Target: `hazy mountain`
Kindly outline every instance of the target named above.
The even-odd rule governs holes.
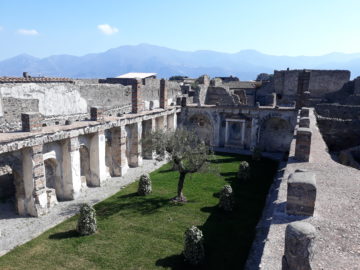
[[[207,74],[211,76],[225,76],[234,75],[243,80],[255,79],[257,74],[263,72],[272,73],[274,69],[298,68],[331,69],[348,69],[352,71],[352,77],[360,76],[360,53],[355,54],[333,53],[321,56],[299,56],[295,57],[267,55],[254,50],[245,50],[234,54],[203,50],[192,52],[182,51],[145,44],[134,46],[123,46],[100,53],[81,56],[61,55],[56,55],[40,59],[29,55],[23,54],[0,62],[0,76],[20,76],[24,70],[35,76],[55,76],[79,78],[100,78],[111,77],[130,72],[157,72],[159,77],[169,77],[173,75],[186,75],[190,77],[197,77],[203,74]]]

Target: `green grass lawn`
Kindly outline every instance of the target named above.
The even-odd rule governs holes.
[[[142,269],[241,269],[245,262],[255,233],[255,227],[261,214],[267,193],[277,168],[277,162],[265,159],[259,162],[252,162],[248,157],[236,155],[217,155],[214,165],[219,167],[219,174],[195,174],[185,180],[184,193],[189,202],[182,205],[172,203],[168,200],[176,195],[178,172],[169,171],[169,164],[151,173],[154,193],[145,197],[136,196],[137,183],[133,183],[113,196],[95,206],[98,220],[98,232],[93,236],[79,237],[75,230],[77,217],[73,217],[0,258],[0,269]],[[183,262],[182,252],[184,231],[193,224],[203,231],[205,239],[206,259],[205,264],[199,268],[191,268]],[[236,197],[236,209],[231,213],[224,213],[218,209],[218,193],[226,183],[231,183]],[[236,174],[240,160],[248,160],[252,169],[252,179],[246,183],[237,183]]]

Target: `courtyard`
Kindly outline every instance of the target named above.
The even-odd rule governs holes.
[[[191,269],[185,263],[182,255],[184,230],[193,225],[198,227],[204,232],[206,258],[205,263],[198,269],[240,269],[245,264],[255,233],[255,228],[263,209],[267,193],[277,170],[277,162],[267,159],[252,161],[250,157],[238,155],[220,154],[212,162],[212,166],[217,168],[218,173],[198,173],[188,176],[185,181],[184,192],[188,199],[186,204],[175,204],[169,200],[176,194],[178,172],[170,170],[171,164],[165,165],[150,174],[154,190],[151,195],[144,197],[137,196],[137,182],[133,183],[109,198],[95,205],[97,213],[98,229],[96,234],[80,238],[76,231],[77,216],[71,218],[44,233],[30,242],[16,248],[0,258],[0,269],[163,269]],[[233,212],[225,213],[218,208],[219,192],[225,184],[231,184],[234,191],[236,206]],[[243,160],[249,161],[251,169],[251,179],[243,184],[236,180],[239,162]]]

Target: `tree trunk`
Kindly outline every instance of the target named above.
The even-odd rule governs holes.
[[[179,178],[178,184],[177,197],[174,198],[174,201],[181,202],[186,202],[186,198],[183,194],[183,188],[186,175],[186,173],[180,173]]]

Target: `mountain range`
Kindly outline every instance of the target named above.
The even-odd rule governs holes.
[[[56,55],[43,58],[37,58],[26,54],[22,54],[5,60],[0,61],[0,76],[21,76],[23,71],[27,71],[30,75],[37,76],[82,78],[100,78],[113,77],[129,72],[156,72],[158,76],[167,78],[174,75],[183,75],[191,77],[196,77],[206,74],[212,76],[236,76],[243,80],[254,80],[259,73],[271,73],[275,70],[288,69],[346,69],[351,71],[352,78],[360,76],[360,53],[347,54],[343,53],[333,53],[320,56],[278,56],[265,54],[254,50],[244,50],[237,53],[226,53],[204,50],[191,52],[178,50],[146,44],[140,44],[133,46],[123,46],[100,53],[88,54],[83,56],[61,55]]]

